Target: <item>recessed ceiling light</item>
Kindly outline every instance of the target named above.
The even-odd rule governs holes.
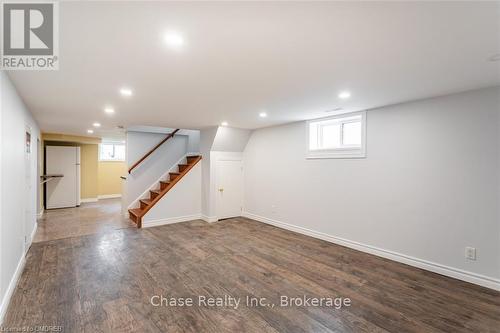
[[[179,33],[172,31],[168,31],[164,36],[164,40],[167,45],[172,48],[177,50],[181,48],[184,44],[184,38]]]
[[[97,122],[95,122],[94,121],[93,126],[97,128],[101,126],[101,124]]]
[[[348,91],[343,91],[339,93],[338,97],[342,99],[346,99],[350,97],[351,97],[351,93]]]
[[[95,132],[91,129],[88,129],[87,132],[88,134],[92,134]]]
[[[500,54],[496,54],[492,55],[489,59],[489,61],[494,62],[499,61],[500,59]]]
[[[224,121],[221,123],[221,126],[228,126],[228,122]]]
[[[260,112],[259,115],[259,117],[264,118],[266,118],[267,117],[267,113],[265,112]]]
[[[127,97],[132,96],[132,90],[128,88],[121,88],[120,90],[120,94],[123,96]]]
[[[105,113],[111,115],[115,113],[115,110],[114,109],[110,107],[106,107],[104,110]]]

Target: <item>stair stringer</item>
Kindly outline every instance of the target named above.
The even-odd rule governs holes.
[[[193,220],[197,219],[201,219],[201,186],[202,172],[201,174],[203,160],[201,160],[190,170],[153,206],[145,214],[142,218],[142,228],[162,225]]]
[[[187,156],[199,155],[199,153],[188,153],[183,156],[177,161],[163,174],[154,182],[148,187],[146,189],[143,193],[134,200],[131,203],[127,208],[125,216],[128,216],[128,210],[131,209],[140,207],[140,200],[149,198],[150,190],[154,190],[158,188],[160,180],[161,181],[169,179],[169,173],[178,171],[178,165],[186,161]]]

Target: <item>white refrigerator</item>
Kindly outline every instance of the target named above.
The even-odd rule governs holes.
[[[58,146],[46,146],[46,175],[51,176],[56,176],[46,183],[46,208],[49,209],[73,207],[79,206],[81,201],[80,192],[80,147]]]

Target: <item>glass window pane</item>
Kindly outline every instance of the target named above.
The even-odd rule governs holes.
[[[112,159],[113,157],[113,145],[109,144],[101,144],[101,151],[100,158],[105,160],[108,159]]]
[[[361,122],[349,122],[351,123],[347,123],[343,124],[343,145],[356,146],[360,146],[361,144]]]
[[[123,145],[115,145],[115,159],[120,160],[125,160],[125,146]]]
[[[100,154],[99,158],[102,160],[119,160],[124,161],[125,159],[125,145],[119,144],[113,144],[110,143],[106,144],[101,144],[100,147]]]
[[[327,149],[336,148],[340,146],[340,125],[338,124],[330,124],[332,125],[327,125],[321,126],[322,136],[321,148],[323,149]]]
[[[309,126],[309,149],[311,150],[315,150],[319,149],[318,144],[318,124],[316,123],[310,123]]]

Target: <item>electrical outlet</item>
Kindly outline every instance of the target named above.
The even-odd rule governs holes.
[[[476,260],[476,248],[470,247],[466,247],[465,250],[465,258],[469,260]]]

